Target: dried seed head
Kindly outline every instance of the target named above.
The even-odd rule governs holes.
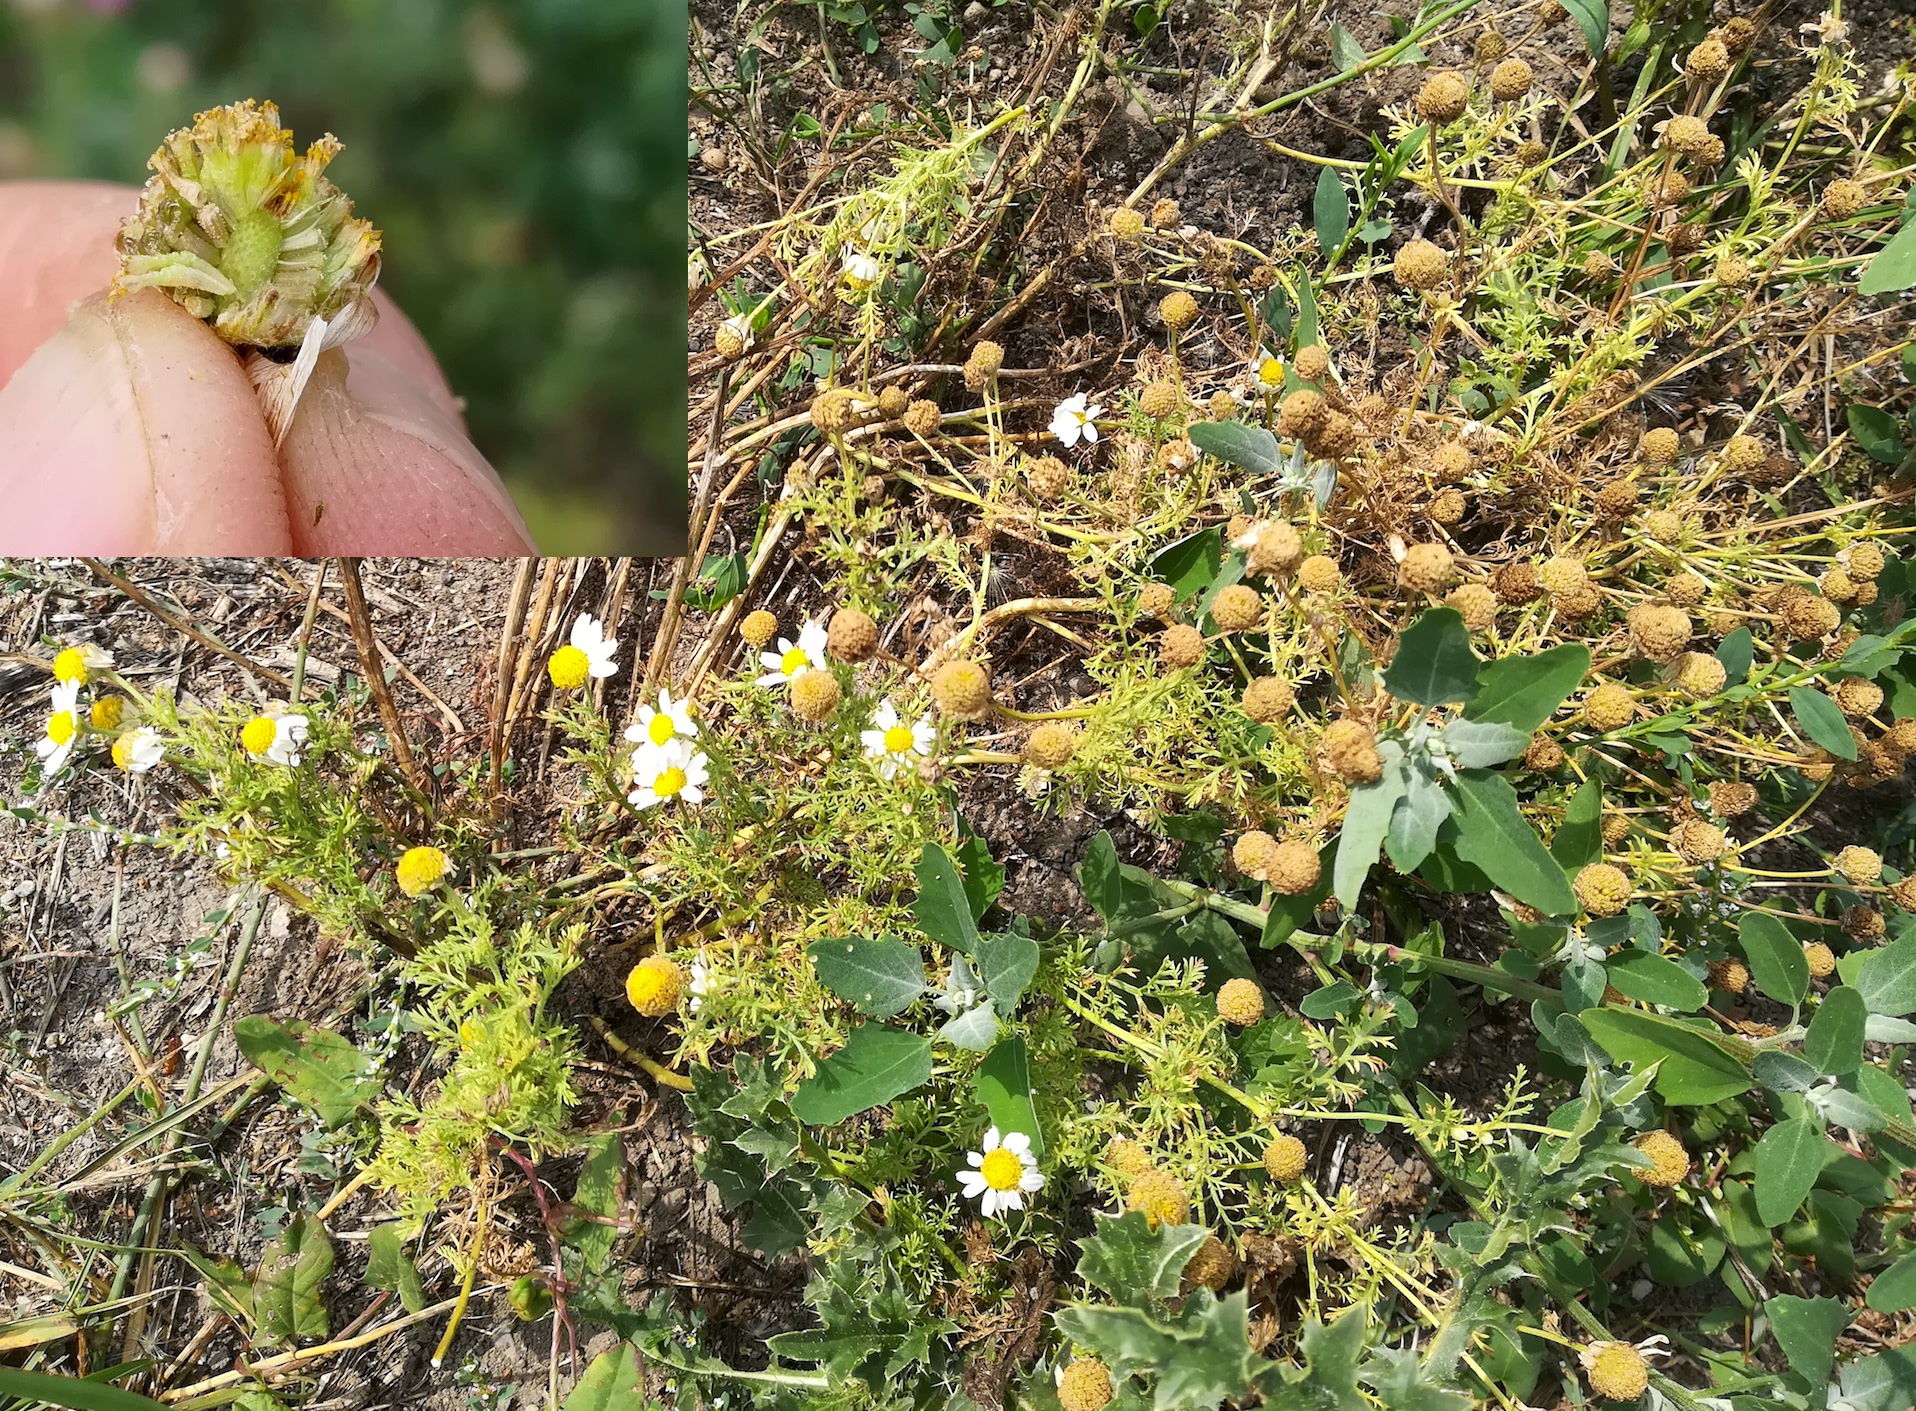
[[[1553,739],[1544,735],[1537,735],[1532,740],[1523,757],[1524,767],[1533,773],[1551,773],[1563,765],[1566,757],[1562,747]]]
[[[1846,677],[1836,683],[1831,693],[1834,700],[1845,716],[1855,719],[1866,719],[1872,716],[1882,707],[1885,698],[1884,689],[1873,681],[1860,677]]]
[[[1183,669],[1197,664],[1204,657],[1205,643],[1202,633],[1194,627],[1182,623],[1168,628],[1160,639],[1159,656],[1162,664],[1172,669]]]
[[[1634,1173],[1643,1184],[1660,1188],[1669,1188],[1681,1183],[1690,1172],[1691,1164],[1688,1154],[1679,1140],[1667,1131],[1657,1130],[1640,1135],[1632,1144],[1638,1151],[1651,1158],[1653,1165],[1649,1170],[1637,1169]]]
[[[1830,947],[1822,942],[1812,942],[1805,945],[1803,951],[1811,978],[1822,979],[1827,977],[1835,970],[1835,956]]]
[[[1322,751],[1325,762],[1333,772],[1351,783],[1364,784],[1375,782],[1382,775],[1382,763],[1373,732],[1369,726],[1353,719],[1338,719],[1327,725],[1322,738]]]
[[[1256,1023],[1263,1017],[1265,1005],[1263,993],[1253,980],[1235,976],[1221,986],[1216,999],[1217,1011],[1221,1019],[1234,1026],[1245,1027]]]
[[[1440,126],[1454,121],[1462,115],[1467,107],[1470,88],[1466,76],[1456,72],[1440,72],[1428,78],[1418,92],[1415,102],[1417,114],[1422,121]]]
[[[1078,733],[1068,725],[1058,722],[1045,722],[1037,727],[1027,739],[1023,752],[1024,763],[1043,770],[1055,770],[1068,763],[1075,753]]]
[[[1870,906],[1859,904],[1845,910],[1841,920],[1841,926],[1846,936],[1861,944],[1874,944],[1882,940],[1886,932],[1886,922],[1882,914]]]
[[[1176,384],[1172,381],[1160,379],[1147,384],[1139,395],[1139,409],[1145,416],[1155,419],[1161,419],[1170,416],[1178,410],[1181,400]]]
[[[1212,394],[1207,403],[1207,411],[1213,420],[1228,420],[1234,417],[1238,409],[1236,400],[1229,390],[1220,390]]]
[[[968,389],[974,392],[983,391],[997,375],[1003,364],[1004,352],[1002,346],[992,340],[981,340],[973,348],[963,369],[963,378]]]
[[[1693,157],[1708,144],[1712,135],[1704,119],[1689,115],[1679,115],[1671,119],[1665,127],[1662,136],[1663,145],[1686,157]]]
[[[1548,149],[1544,143],[1535,139],[1527,139],[1520,143],[1513,155],[1518,166],[1524,169],[1533,169],[1541,165],[1548,158]]]
[[[894,384],[886,386],[880,391],[877,404],[880,412],[885,418],[896,420],[905,414],[910,404],[909,396],[903,388]]]
[[[1057,457],[1046,455],[1030,462],[1026,470],[1027,480],[1034,497],[1042,502],[1053,502],[1063,497],[1069,488],[1070,472],[1066,464]]]
[[[1104,1363],[1095,1359],[1076,1358],[1061,1371],[1057,1386],[1058,1399],[1064,1411],[1101,1411],[1113,1398],[1113,1385],[1110,1373]]]
[[[989,673],[983,665],[970,660],[953,660],[941,665],[932,676],[931,689],[934,702],[944,714],[960,719],[973,720],[981,719],[989,710],[991,703],[991,685]]]
[[[1554,599],[1568,598],[1585,590],[1590,586],[1586,567],[1582,559],[1568,555],[1558,555],[1546,561],[1538,571],[1538,579],[1542,587]]]
[[[1189,1199],[1183,1183],[1170,1173],[1155,1167],[1140,1174],[1127,1192],[1127,1208],[1144,1214],[1150,1227],[1155,1229],[1161,1225],[1181,1225],[1188,1221],[1190,1210]]]
[[[1563,21],[1568,15],[1567,9],[1557,0],[1542,0],[1537,11],[1537,17],[1540,24],[1545,27],[1551,27]]]
[[[1690,180],[1679,171],[1672,170],[1663,174],[1651,183],[1646,191],[1646,199],[1654,209],[1667,210],[1681,204],[1687,197],[1691,188]],[[1671,238],[1666,234],[1666,242]]]
[[[829,670],[807,669],[793,677],[789,687],[789,696],[792,712],[800,718],[812,723],[823,723],[835,714],[840,704],[841,692],[836,678]]]
[[[1822,213],[1831,220],[1841,220],[1853,215],[1868,203],[1867,189],[1860,182],[1849,179],[1839,179],[1829,183],[1825,190],[1821,205]]]
[[[1599,684],[1586,695],[1580,710],[1584,721],[1591,729],[1604,733],[1623,728],[1633,720],[1635,715],[1635,702],[1629,688],[1620,682],[1609,681]]]
[[[1243,584],[1234,584],[1221,591],[1211,603],[1211,613],[1214,621],[1222,632],[1231,633],[1250,630],[1260,625],[1265,617],[1265,602],[1255,590]]]
[[[1615,865],[1600,862],[1584,866],[1573,881],[1573,891],[1585,911],[1592,916],[1601,918],[1618,914],[1628,905],[1632,890],[1628,877]]]
[[[851,428],[855,418],[855,404],[849,392],[838,388],[831,388],[822,393],[813,400],[810,409],[810,420],[816,429],[827,436],[839,435]]]
[[[777,630],[777,618],[763,608],[749,613],[740,625],[740,635],[752,649],[762,648],[771,641]]]
[[[714,331],[713,346],[721,358],[728,362],[736,361],[748,351],[751,345],[751,331],[749,322],[741,316],[721,321]]]
[[[1159,304],[1160,316],[1167,327],[1174,331],[1179,331],[1193,323],[1198,315],[1199,309],[1195,298],[1186,291],[1178,290],[1164,297]]]
[[[231,345],[284,349],[301,345],[315,318],[326,320],[325,347],[368,333],[378,317],[371,296],[380,268],[381,236],[368,222],[352,217],[352,202],[322,174],[342,145],[328,133],[297,158],[275,105],[249,100],[199,113],[192,125],[170,133],[148,164],[155,173],[142,190],[138,211],[122,225],[115,244],[120,258],[115,291],[157,287]]]
[[[1145,216],[1132,207],[1121,207],[1111,213],[1108,219],[1108,228],[1113,236],[1126,243],[1133,243],[1141,239],[1146,227]]]
[[[1627,814],[1613,811],[1606,811],[1601,815],[1600,828],[1605,845],[1613,847],[1622,842],[1630,830],[1630,820]]]
[[[1303,559],[1297,569],[1297,582],[1306,592],[1324,594],[1335,592],[1342,583],[1342,574],[1335,560],[1328,555],[1316,554]]]
[[[1681,442],[1678,433],[1673,428],[1659,427],[1645,431],[1639,442],[1638,455],[1646,464],[1654,466],[1666,466],[1674,463],[1681,451]]]
[[[1723,663],[1712,654],[1696,652],[1684,652],[1672,664],[1670,680],[1679,690],[1695,699],[1705,699],[1713,697],[1723,690],[1727,681],[1727,670]]]
[[[1602,519],[1615,522],[1628,518],[1635,510],[1640,500],[1641,490],[1635,481],[1625,478],[1609,481],[1597,493],[1594,503],[1595,512]]]
[[[1495,63],[1507,56],[1510,50],[1509,40],[1499,30],[1487,29],[1478,35],[1475,45],[1475,55],[1478,61],[1484,63]]]
[[[1160,229],[1168,229],[1178,227],[1181,223],[1181,212],[1177,201],[1164,197],[1155,202],[1150,214],[1151,225]]]
[[[1445,597],[1445,603],[1459,613],[1468,631],[1477,632],[1488,631],[1494,624],[1498,600],[1490,588],[1480,583],[1468,583],[1454,589]]]
[[[1860,886],[1872,885],[1881,879],[1883,868],[1883,860],[1880,854],[1873,849],[1859,845],[1848,845],[1839,851],[1833,860],[1833,868],[1850,882]]]
[[[1268,1145],[1263,1156],[1263,1165],[1272,1179],[1288,1184],[1298,1179],[1304,1172],[1307,1152],[1302,1142],[1291,1134],[1279,1133]]]
[[[1670,227],[1665,234],[1666,246],[1672,255],[1679,258],[1686,258],[1702,248],[1707,238],[1707,228],[1700,222],[1684,222]]]
[[[1630,625],[1634,645],[1642,655],[1655,662],[1668,662],[1687,646],[1693,634],[1693,625],[1687,613],[1677,606],[1649,604],[1638,608],[1631,614]]]
[[[1303,438],[1313,433],[1320,427],[1329,411],[1321,393],[1311,388],[1302,388],[1284,398],[1278,408],[1278,430],[1280,435],[1295,439]]]
[[[1362,436],[1356,423],[1342,412],[1329,411],[1318,425],[1305,439],[1306,448],[1314,455],[1325,460],[1339,460],[1353,455],[1362,444]]]
[[[1470,472],[1474,459],[1470,451],[1459,441],[1448,441],[1441,444],[1430,454],[1430,474],[1441,483],[1454,482],[1463,478]]]
[[[1493,97],[1499,102],[1511,102],[1520,99],[1530,91],[1533,79],[1531,66],[1521,58],[1511,57],[1503,60],[1497,64],[1491,75],[1491,89]]]
[[[1175,592],[1168,584],[1152,583],[1145,586],[1140,592],[1138,599],[1139,616],[1163,620],[1167,618],[1175,603]]]
[[[1448,255],[1430,241],[1414,239],[1403,246],[1394,257],[1393,270],[1397,281],[1406,288],[1416,290],[1427,290],[1435,287],[1443,281],[1448,271]]]
[[[1646,512],[1642,520],[1644,534],[1654,542],[1666,545],[1676,545],[1682,540],[1684,533],[1684,521],[1678,512],[1667,509],[1657,509]]]
[[[926,399],[918,399],[911,402],[900,419],[904,428],[914,435],[928,439],[937,432],[941,424],[942,414],[936,402]]]
[[[1747,477],[1761,470],[1768,458],[1768,454],[1760,439],[1747,435],[1737,435],[1730,438],[1720,452],[1722,464],[1729,474]]]
[[[1805,593],[1788,599],[1782,609],[1780,619],[1785,631],[1796,641],[1809,641],[1825,637],[1840,625],[1840,613],[1836,605],[1823,598]]]
[[[1293,839],[1279,842],[1267,861],[1265,879],[1280,894],[1296,896],[1310,893],[1319,883],[1322,870],[1321,858],[1317,850],[1302,842]]]
[[[1885,557],[1881,548],[1873,542],[1863,541],[1851,545],[1847,552],[1846,572],[1854,581],[1873,581],[1880,575],[1886,565]]]
[[[1608,253],[1601,251],[1592,251],[1585,256],[1580,268],[1582,278],[1589,283],[1602,283],[1617,274],[1618,267],[1615,261]]]
[[[858,663],[870,659],[877,649],[879,637],[877,625],[869,615],[855,608],[846,607],[836,610],[829,623],[827,634],[827,649],[835,658],[850,663]]]
[[[1268,867],[1277,846],[1276,840],[1268,833],[1260,830],[1251,830],[1240,836],[1233,845],[1232,854],[1233,864],[1239,873],[1254,880],[1263,881],[1267,879]]]
[[[1434,523],[1451,527],[1461,522],[1466,512],[1466,501],[1462,493],[1454,488],[1448,488],[1439,492],[1430,502],[1428,513]]]
[[[1673,851],[1687,863],[1700,865],[1716,861],[1728,851],[1728,840],[1723,830],[1699,817],[1692,816],[1681,820],[1671,831],[1670,840]]]
[[[1295,704],[1295,691],[1285,682],[1274,676],[1252,678],[1242,693],[1241,707],[1245,715],[1255,722],[1262,724],[1271,723],[1287,715]]]
[[[1747,990],[1751,979],[1750,973],[1743,961],[1734,957],[1728,957],[1713,962],[1709,967],[1708,976],[1711,987],[1735,996],[1740,996]]]
[[[1685,571],[1673,575],[1665,584],[1665,594],[1672,603],[1685,608],[1694,607],[1702,602],[1708,591],[1707,585],[1703,579],[1694,573]]]
[[[1440,592],[1448,583],[1454,572],[1454,560],[1448,549],[1442,545],[1433,543],[1421,543],[1409,547],[1399,567],[1399,582],[1405,587],[1419,593],[1432,594]]]
[[[1685,72],[1692,81],[1703,86],[1713,86],[1728,74],[1730,64],[1730,55],[1723,42],[1715,38],[1707,38],[1689,52],[1685,59]]]
[[[1258,575],[1281,577],[1295,571],[1303,557],[1302,540],[1296,529],[1287,522],[1277,521],[1265,525],[1259,532],[1247,555],[1246,563],[1249,571]]]
[[[1512,562],[1500,566],[1492,576],[1491,587],[1499,602],[1512,606],[1518,606],[1534,600],[1543,589],[1536,567],[1526,562]]]
[[[1889,885],[1887,892],[1890,901],[1901,910],[1908,912],[1916,912],[1916,874],[1903,878]]]
[[[1732,16],[1712,32],[1730,55],[1740,56],[1752,47],[1759,31],[1754,21],[1742,16]]]
[[[1741,781],[1716,781],[1709,786],[1709,800],[1711,811],[1719,817],[1726,818],[1740,817],[1754,809],[1758,800],[1754,786]]]
[[[1302,380],[1310,382],[1320,382],[1329,375],[1329,359],[1326,351],[1320,344],[1310,344],[1300,348],[1297,352],[1293,364],[1297,376]]]

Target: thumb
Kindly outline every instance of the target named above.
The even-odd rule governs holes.
[[[103,294],[85,300],[0,389],[0,553],[283,555],[294,548],[274,453],[251,388],[239,362],[208,327],[150,289],[112,300]]]

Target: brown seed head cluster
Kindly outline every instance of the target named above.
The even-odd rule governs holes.
[[[934,701],[943,713],[958,719],[971,720],[982,719],[991,706],[991,685],[989,673],[984,666],[970,660],[954,660],[942,664],[932,676],[931,690]]]
[[[1717,816],[1723,818],[1735,818],[1747,814],[1756,807],[1759,798],[1753,785],[1739,781],[1716,781],[1709,786],[1709,800],[1711,811]]]
[[[1830,183],[1825,189],[1821,205],[1822,213],[1831,220],[1841,220],[1853,215],[1868,203],[1867,189],[1860,182],[1849,179],[1838,179]]]
[[[1531,89],[1533,78],[1531,66],[1521,58],[1509,57],[1496,64],[1491,76],[1492,97],[1501,102],[1513,102],[1525,96]]]
[[[1693,633],[1693,625],[1687,613],[1673,605],[1649,604],[1639,608],[1631,615],[1630,624],[1633,642],[1639,652],[1650,660],[1660,663],[1670,661],[1688,645]]]
[[[1328,376],[1330,368],[1329,357],[1322,345],[1312,344],[1301,347],[1297,352],[1292,365],[1299,379],[1309,382],[1320,382]]]
[[[1717,861],[1728,851],[1728,839],[1722,829],[1699,817],[1692,816],[1682,820],[1671,830],[1670,841],[1673,851],[1687,863],[1701,865]]]
[[[900,420],[903,426],[908,432],[923,438],[929,438],[937,432],[941,424],[942,414],[936,402],[925,398],[911,401]]]
[[[842,696],[837,678],[829,670],[807,669],[793,677],[789,687],[791,709],[797,717],[812,723],[821,723],[831,718],[837,711]]]
[[[1023,758],[1025,763],[1042,770],[1056,770],[1070,761],[1075,752],[1077,744],[1077,732],[1069,726],[1059,722],[1046,722],[1035,728],[1025,743]]]
[[[1441,126],[1454,121],[1463,114],[1467,107],[1470,89],[1468,79],[1460,73],[1447,71],[1435,74],[1428,78],[1418,92],[1415,102],[1417,114],[1422,121]]]
[[[1303,543],[1298,531],[1286,521],[1276,521],[1263,525],[1246,556],[1246,566],[1252,574],[1282,578],[1297,569],[1303,557]]]
[[[1409,547],[1399,567],[1399,582],[1416,593],[1437,594],[1448,584],[1454,573],[1454,558],[1445,546],[1434,543],[1420,543]]]
[[[1382,775],[1382,763],[1373,731],[1360,721],[1345,718],[1333,721],[1326,727],[1322,739],[1322,751],[1326,763],[1332,771],[1349,782],[1360,785],[1375,782]]]
[[[1691,50],[1685,58],[1685,72],[1692,81],[1700,85],[1714,85],[1728,74],[1730,63],[1730,55],[1724,44],[1717,38],[1707,38]]]
[[[1219,629],[1226,633],[1234,633],[1253,629],[1261,625],[1265,617],[1265,601],[1255,590],[1243,584],[1234,584],[1219,592],[1212,602],[1211,614]]]
[[[1141,616],[1161,620],[1167,619],[1175,604],[1175,592],[1168,584],[1152,583],[1145,586],[1140,592],[1138,599],[1138,611]]]
[[[1309,593],[1325,594],[1335,592],[1342,584],[1342,574],[1336,560],[1327,555],[1318,554],[1307,557],[1297,566],[1297,579],[1299,586]]]
[[[1139,394],[1139,409],[1145,416],[1155,419],[1161,419],[1171,416],[1178,410],[1181,401],[1176,384],[1170,380],[1160,379],[1148,383]]]
[[[877,625],[871,617],[859,609],[846,607],[836,610],[829,623],[827,633],[827,648],[832,656],[849,663],[859,663],[870,659],[877,649],[879,637]]]
[[[1607,681],[1596,686],[1584,697],[1581,712],[1584,721],[1591,729],[1604,733],[1623,728],[1635,718],[1635,700],[1629,688],[1621,682]]]
[[[850,429],[855,420],[856,406],[850,393],[843,389],[833,388],[821,393],[810,405],[810,420],[816,429],[825,435],[839,435]]]
[[[1226,981],[1220,988],[1216,1000],[1218,1016],[1230,1025],[1245,1027],[1256,1023],[1263,1017],[1265,1006],[1263,993],[1254,981],[1247,978],[1235,977]]]
[[[1032,461],[1026,468],[1027,481],[1035,498],[1042,502],[1054,502],[1062,498],[1069,489],[1070,472],[1065,463],[1057,457],[1047,455]]]
[[[1159,313],[1166,326],[1175,332],[1186,328],[1196,320],[1199,310],[1196,300],[1189,292],[1178,290],[1164,297],[1159,303]]]
[[[741,638],[754,650],[761,649],[771,641],[777,630],[777,619],[771,612],[759,608],[747,615],[739,627]]]
[[[1127,1193],[1127,1208],[1144,1214],[1150,1227],[1155,1229],[1161,1225],[1180,1225],[1187,1222],[1190,1212],[1189,1198],[1183,1183],[1170,1173],[1154,1167],[1138,1176]]]
[[[1159,656],[1163,665],[1175,670],[1194,666],[1203,658],[1205,647],[1204,635],[1196,628],[1185,624],[1176,624],[1167,629],[1160,639]]]
[[[1432,243],[1422,239],[1414,239],[1400,248],[1393,261],[1393,272],[1398,282],[1406,288],[1414,290],[1429,290],[1442,283],[1448,272],[1448,257],[1444,251]]]
[[[1252,721],[1262,724],[1272,723],[1288,714],[1295,704],[1295,692],[1287,683],[1274,676],[1253,678],[1245,687],[1241,700],[1241,708]]]
[[[1599,918],[1617,915],[1628,905],[1632,890],[1628,877],[1615,865],[1600,862],[1586,866],[1579,871],[1573,883],[1573,890],[1578,900],[1588,914]]]

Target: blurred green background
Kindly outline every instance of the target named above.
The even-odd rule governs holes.
[[[474,439],[508,482],[544,553],[681,553],[685,537],[685,0],[0,0],[0,177],[93,177],[139,185],[160,138],[202,109],[247,97],[276,102],[299,147],[329,129],[346,145],[328,173],[385,236],[382,281],[431,343],[466,411]]]

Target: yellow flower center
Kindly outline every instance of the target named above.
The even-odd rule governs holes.
[[[91,721],[95,727],[105,730],[115,729],[121,722],[123,716],[124,704],[123,698],[115,696],[104,696],[93,702],[90,713]]]
[[[914,732],[910,726],[898,724],[886,730],[883,735],[883,744],[886,751],[896,754],[904,754],[911,750],[915,742]]]
[[[257,756],[265,754],[274,742],[277,732],[274,720],[264,716],[256,716],[243,727],[240,738],[243,746],[249,753]]]
[[[421,846],[410,849],[401,857],[395,869],[396,879],[401,891],[410,897],[420,896],[446,874],[449,864],[445,854],[437,848]]]
[[[1007,1148],[1000,1146],[984,1156],[980,1166],[980,1174],[991,1189],[1003,1192],[1018,1188],[1023,1172],[1023,1162],[1019,1156]]]
[[[59,652],[54,659],[53,674],[59,682],[82,684],[88,680],[89,670],[83,653],[77,648],[70,647]]]
[[[466,1048],[471,1048],[476,1046],[483,1036],[483,1031],[473,1021],[464,1021],[459,1025],[458,1034],[461,1045]]]
[[[73,739],[77,729],[77,722],[73,713],[68,710],[51,714],[48,720],[46,730],[47,737],[57,746],[64,745]]]
[[[780,660],[780,671],[787,676],[794,676],[809,665],[808,655],[803,648],[794,647],[783,654]]]
[[[131,772],[133,733],[129,732],[115,739],[111,747],[111,756],[115,765],[122,770]]]
[[[555,686],[565,690],[578,689],[588,678],[590,662],[585,652],[567,643],[552,654],[548,664],[549,676]]]
[[[687,777],[684,770],[675,766],[662,771],[656,778],[653,787],[653,792],[662,799],[676,796],[686,787]]]
[[[647,734],[652,743],[662,747],[671,741],[675,734],[675,724],[671,717],[661,711],[654,714],[647,728]]]
[[[1274,387],[1283,383],[1285,370],[1283,363],[1275,357],[1267,357],[1261,361],[1258,371],[1259,380],[1264,386]]]

